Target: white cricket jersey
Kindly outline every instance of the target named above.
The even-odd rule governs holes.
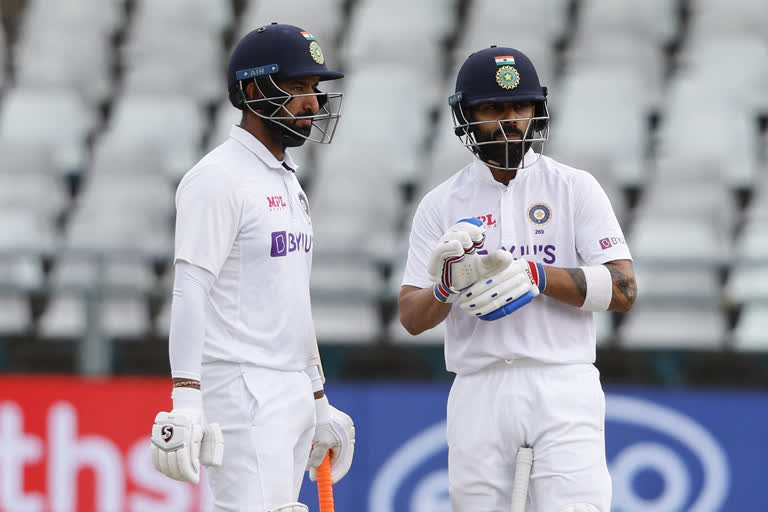
[[[445,231],[462,218],[477,217],[482,219],[486,233],[485,251],[491,252],[501,248],[509,251],[516,257],[540,262],[545,265],[568,268],[599,264],[618,259],[632,259],[608,197],[595,179],[586,172],[569,167],[542,155],[531,166],[518,170],[516,177],[506,186],[494,180],[488,167],[478,159],[429,192],[420,203],[413,220],[408,258],[402,284],[424,288],[433,287],[426,270],[430,254]],[[446,320],[445,352],[447,369],[458,374],[467,374],[503,360],[527,358],[554,363],[594,363],[596,355],[596,339],[593,315],[542,294],[514,313],[496,321],[484,321],[471,316],[455,304]],[[530,150],[525,159],[536,158]]]
[[[296,167],[287,153],[284,162],[277,160],[260,141],[238,126],[233,126],[229,139],[209,153],[184,176],[177,189],[176,206],[175,261],[183,260],[206,269],[216,276],[206,307],[203,362],[227,361],[283,370],[303,370],[310,360],[314,339],[309,290],[313,235],[307,198],[293,171]]]

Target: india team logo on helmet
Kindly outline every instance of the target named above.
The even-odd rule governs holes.
[[[520,82],[520,75],[514,67],[510,66],[501,66],[496,73],[496,81],[498,85],[505,89],[514,89]]]

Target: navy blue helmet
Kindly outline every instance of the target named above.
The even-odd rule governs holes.
[[[490,166],[506,170],[514,170],[530,164],[528,160],[523,161],[523,156],[531,146],[539,156],[548,137],[547,88],[541,85],[534,66],[528,57],[520,51],[512,48],[492,46],[470,55],[461,67],[457,77],[455,92],[448,100],[452,110],[455,132],[464,145]],[[501,119],[497,121],[501,134],[505,133],[503,126],[513,121],[529,121],[527,129],[521,140],[504,138],[500,140],[484,138],[476,128],[481,123],[473,119],[472,110],[479,105],[498,103],[513,103],[530,102],[535,106],[533,116],[525,119]]]
[[[285,146],[297,146],[308,140],[321,143],[330,143],[340,116],[342,92],[323,92],[316,88],[313,94],[294,95],[278,86],[283,80],[305,77],[318,77],[320,81],[336,80],[345,76],[341,72],[329,70],[325,61],[325,56],[319,44],[311,33],[293,25],[273,23],[248,32],[236,45],[230,58],[227,75],[230,102],[240,110],[248,109],[278,131]],[[315,115],[293,115],[285,108],[291,100],[300,96],[316,96],[321,109]],[[312,119],[312,130],[309,135],[298,132],[290,123],[301,119]],[[250,82],[256,83],[257,97],[247,98],[246,89]]]

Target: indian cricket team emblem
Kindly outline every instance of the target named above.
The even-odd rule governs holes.
[[[299,201],[307,217],[310,217],[310,211],[307,197],[306,196],[302,191],[299,191],[298,196]]]
[[[499,86],[505,89],[513,89],[519,85],[520,80],[520,76],[518,72],[514,67],[508,65],[504,65],[499,67],[496,73],[496,81]]]
[[[321,65],[324,64],[324,55],[318,43],[314,40],[310,42],[309,49],[311,55],[314,61]]]
[[[531,222],[538,225],[542,225],[548,223],[551,219],[551,211],[549,206],[544,203],[538,203],[531,206],[528,211],[528,216]]]

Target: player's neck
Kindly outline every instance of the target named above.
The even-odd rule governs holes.
[[[241,121],[240,126],[251,134],[260,141],[275,158],[281,162],[284,158],[284,147],[272,131],[267,128],[264,122],[252,115],[244,115]]]
[[[501,183],[507,187],[511,180],[515,179],[518,170],[504,170],[495,168],[488,166],[489,169],[493,177],[497,182]]]

